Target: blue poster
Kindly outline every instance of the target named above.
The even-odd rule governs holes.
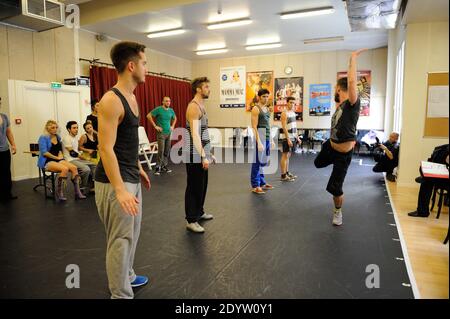
[[[331,84],[311,84],[309,92],[309,116],[329,116],[331,109]]]

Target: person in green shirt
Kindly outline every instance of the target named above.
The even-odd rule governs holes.
[[[174,111],[171,107],[170,109],[171,101],[170,97],[164,97],[161,106],[157,107],[148,113],[147,118],[156,131],[158,146],[158,153],[157,164],[155,170],[155,175],[160,175],[161,171],[162,172],[170,173],[172,171],[166,166],[168,165],[171,145],[171,134],[174,129],[177,119]]]

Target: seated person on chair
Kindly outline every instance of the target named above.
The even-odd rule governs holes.
[[[81,192],[79,184],[80,182],[80,177],[76,166],[64,160],[61,139],[57,133],[58,127],[57,122],[50,120],[45,124],[45,134],[40,136],[39,141],[39,148],[40,152],[38,161],[38,165],[40,169],[55,173],[59,173],[57,180],[57,190],[55,195],[59,200],[64,201],[66,200],[64,193],[67,176],[70,171],[72,175],[72,181],[74,185],[75,199],[82,199],[86,198]]]
[[[408,213],[409,216],[414,217],[428,217],[430,213],[429,208],[430,201],[433,191],[434,187],[445,188],[448,190],[449,179],[436,178],[424,177],[420,168],[421,177],[420,177],[415,180],[420,182],[420,188],[417,207],[416,211]],[[448,169],[449,161],[449,144],[445,144],[437,147],[434,150],[431,157],[428,161],[447,165]]]
[[[82,158],[79,149],[78,150],[79,142],[77,137],[78,133],[78,126],[77,122],[73,121],[69,121],[66,125],[67,133],[63,139],[63,153],[65,160],[69,162],[77,167],[81,177],[81,186],[87,195],[89,189],[94,187],[89,187],[89,180],[90,176],[94,176],[93,174],[96,167],[96,163],[91,162]]]
[[[97,164],[99,160],[98,145],[98,134],[94,131],[92,123],[86,122],[83,126],[86,133],[82,135],[79,139],[78,149],[82,152],[81,158],[92,162],[95,164]]]
[[[386,178],[390,181],[395,182],[396,178],[393,174],[394,169],[398,166],[399,150],[399,143],[398,145],[399,134],[393,131],[390,135],[388,140],[382,144],[378,144],[375,149],[374,154],[374,158],[377,163],[373,168],[373,172],[386,172]]]

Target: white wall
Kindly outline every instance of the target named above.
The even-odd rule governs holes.
[[[210,60],[194,61],[192,67],[192,77],[207,76],[211,81],[211,95],[207,103],[210,127],[247,127],[250,123],[250,114],[243,109],[220,109],[219,104],[219,73],[221,67],[245,65],[247,72],[254,71],[274,71],[274,77],[287,77],[284,73],[285,66],[289,65],[294,68],[291,77],[304,76],[304,121],[298,123],[298,127],[309,128],[330,128],[331,116],[317,117],[310,117],[308,108],[309,104],[309,85],[319,83],[330,83],[334,86],[336,80],[337,72],[347,70],[350,51],[329,51],[327,52],[299,53],[283,54]],[[358,70],[372,70],[371,108],[369,117],[360,117],[358,128],[363,129],[384,129],[385,113],[387,56],[387,48],[379,48],[367,52],[360,56],[358,63]]]
[[[40,83],[29,81],[20,81],[10,80],[6,81],[0,81],[0,93],[7,103],[7,107],[2,107],[2,111],[10,117],[11,125],[17,147],[17,154],[12,157],[12,175],[14,180],[19,180],[38,176],[37,158],[23,152],[28,151],[30,143],[37,143],[39,136],[44,133],[44,127],[47,121],[51,119],[58,122],[61,136],[66,134],[65,124],[70,120],[74,120],[79,123],[83,123],[87,115],[90,114],[90,92],[88,87],[84,87],[68,86],[64,85],[56,91],[51,90],[49,83]],[[16,119],[21,119],[22,123],[18,124],[14,123]]]
[[[432,152],[435,146],[448,143],[448,138],[437,138],[423,137],[426,107],[427,81],[427,72],[433,72],[444,71],[448,72],[449,68],[449,35],[448,31],[449,25],[448,21],[444,22],[434,22],[426,23],[408,24],[406,30],[403,105],[401,140],[399,170],[399,177],[398,181],[399,185],[410,186],[416,186],[414,178],[418,176],[418,169],[421,160],[426,160]]]

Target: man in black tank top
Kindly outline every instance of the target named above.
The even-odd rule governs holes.
[[[191,84],[194,95],[194,99],[189,104],[186,111],[187,129],[184,148],[187,176],[187,185],[185,195],[185,213],[187,222],[186,228],[195,233],[203,233],[205,230],[198,222],[202,220],[209,220],[214,217],[210,214],[205,213],[204,208],[208,182],[208,172],[209,164],[215,162],[215,158],[210,151],[210,142],[208,128],[207,116],[203,100],[208,98],[210,93],[209,85],[209,81],[206,77],[194,79]]]
[[[133,92],[138,84],[145,82],[146,66],[145,46],[134,42],[119,42],[111,49],[111,59],[118,72],[118,83],[102,97],[98,112],[98,132],[100,160],[96,170],[95,183],[96,203],[100,217],[105,227],[107,240],[106,267],[111,297],[129,299],[135,297],[132,288],[147,284],[148,280],[147,276],[138,276],[134,273],[133,266],[136,247],[140,232],[142,213],[141,181],[148,190],[150,186],[150,180],[140,164],[138,154],[138,145],[139,109]]]
[[[342,188],[349,165],[350,165],[354,146],[356,139],[356,131],[360,110],[360,102],[357,89],[357,77],[356,60],[360,53],[366,51],[366,49],[362,49],[351,53],[348,72],[348,78],[343,78],[339,79],[335,88],[335,94],[336,110],[332,118],[330,139],[325,142],[322,146],[322,150],[315,159],[314,163],[317,168],[323,168],[333,163],[333,170],[326,189],[329,193],[333,195],[334,207],[333,219],[332,224],[336,226],[342,225],[342,208],[344,196]]]

